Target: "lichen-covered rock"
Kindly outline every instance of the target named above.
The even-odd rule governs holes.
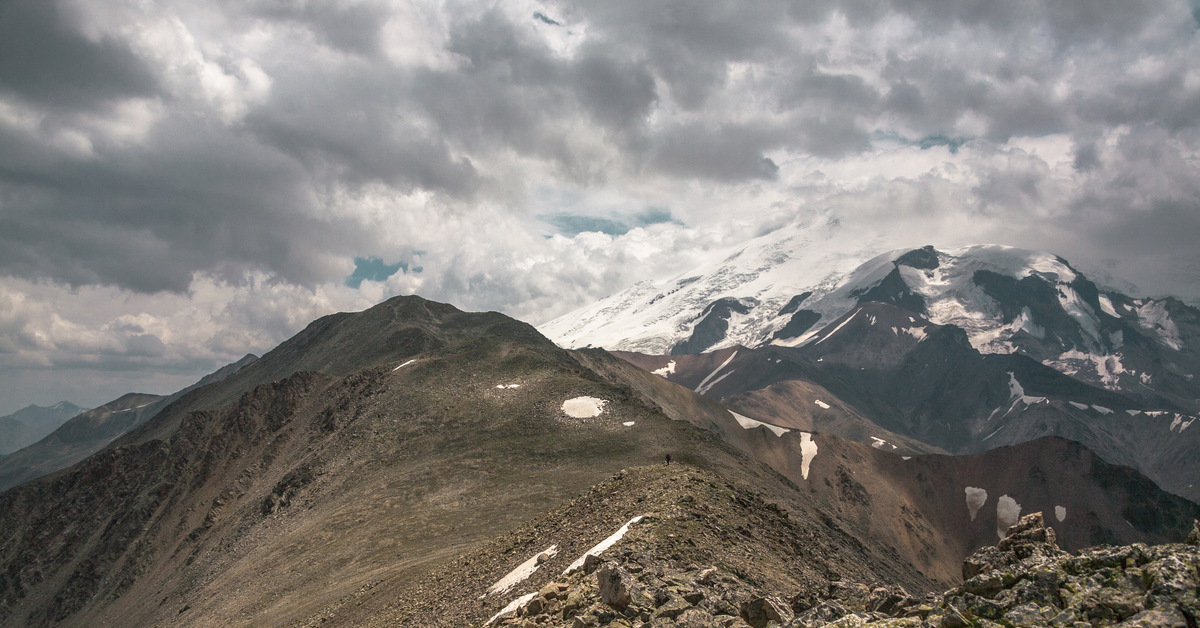
[[[777,597],[767,596],[752,598],[741,605],[741,617],[748,623],[756,628],[761,628],[771,621],[777,622],[781,624],[792,619],[793,615],[790,607]]]
[[[596,572],[598,588],[602,602],[618,610],[623,610],[631,604],[636,594],[636,585],[630,572],[615,562],[609,562],[604,565]]]
[[[866,601],[866,610],[890,616],[896,615],[898,611],[912,604],[914,601],[902,587],[898,585],[883,587],[877,587],[872,590]]]
[[[1046,527],[1042,513],[1038,512],[1021,517],[1017,523],[1010,527],[1006,536],[996,546],[982,548],[970,556],[963,564],[962,574],[965,582],[982,573],[1014,565],[1023,561],[1054,559],[1067,555],[1057,545],[1056,536],[1052,528]]]
[[[836,600],[823,600],[794,619],[791,625],[807,628],[814,628],[818,626],[823,626],[838,620],[852,612]]]

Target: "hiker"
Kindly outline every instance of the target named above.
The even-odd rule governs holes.
[[[672,458],[670,454],[668,452],[665,457],[666,465],[670,466]]]

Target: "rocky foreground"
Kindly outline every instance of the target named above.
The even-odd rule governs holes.
[[[1046,526],[1040,512],[1023,517],[995,547],[983,547],[963,563],[963,584],[944,593],[913,598],[900,586],[867,585],[832,579],[822,594],[801,593],[790,596],[764,591],[742,577],[713,566],[679,565],[652,550],[617,547],[603,559],[589,555],[582,568],[557,582],[552,582],[487,623],[493,626],[625,626],[634,627],[679,626],[700,627],[935,626],[943,628],[974,626],[1153,626],[1195,628],[1200,617],[1200,522],[1196,523],[1185,544],[1109,546],[1091,548],[1072,555],[1058,548],[1053,529]]]

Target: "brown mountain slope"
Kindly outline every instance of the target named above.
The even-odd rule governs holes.
[[[280,625],[315,615],[371,583],[387,581],[415,596],[436,565],[514,529],[625,467],[659,461],[666,452],[715,474],[790,495],[788,482],[688,422],[670,420],[627,386],[603,378],[520,323],[492,314],[457,315],[439,348],[342,376],[304,373],[257,387],[223,409],[186,413],[168,437],[108,449],[66,472],[0,493],[0,524],[7,531],[0,544],[0,621],[1,625]],[[892,554],[872,549],[868,560],[852,554],[840,560],[918,583],[925,579]],[[588,395],[608,401],[597,418],[574,418],[562,413],[562,401]],[[673,412],[701,414],[712,410],[689,392]],[[620,519],[604,511],[592,513],[606,528]],[[480,593],[462,589],[463,604]]]
[[[656,372],[666,379],[709,396],[716,396],[723,405],[749,418],[791,429],[826,433],[905,454],[946,453],[943,449],[881,427],[854,406],[808,378],[807,370],[791,361],[784,363],[771,349],[757,350],[735,347],[704,354],[657,356],[619,351],[612,354],[649,371]]]
[[[1098,543],[1162,542],[1184,536],[1200,505],[1164,492],[1133,469],[1107,463],[1076,442],[1050,437],[969,456],[923,455],[910,457],[825,434],[791,430],[778,435],[766,426],[747,429],[728,413],[714,412],[704,425],[794,482],[807,503],[822,506],[841,525],[855,525],[862,535],[892,547],[929,577],[945,582],[957,579],[960,560],[976,548],[995,542],[996,530],[1008,527],[998,521],[998,502],[1007,494],[1024,512],[1066,510],[1063,522],[1056,522],[1063,545],[1071,550]],[[655,399],[671,399],[681,387],[603,352],[581,351],[593,368]],[[986,490],[987,499],[973,517],[967,508],[967,487]]]

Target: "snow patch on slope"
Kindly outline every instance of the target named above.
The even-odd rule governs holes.
[[[661,376],[665,378],[670,374],[675,374],[676,360],[670,360],[667,365],[658,369],[651,371],[653,374]]]
[[[1164,344],[1177,351],[1182,349],[1182,341],[1180,333],[1176,324],[1170,317],[1166,309],[1166,301],[1159,301],[1149,300],[1135,309],[1138,317],[1138,322],[1141,327],[1154,333]]]
[[[529,578],[538,568],[541,564],[558,553],[556,544],[535,555],[519,565],[489,588],[488,592],[481,597],[491,594],[501,594],[508,591],[517,584]]]
[[[818,447],[811,434],[806,432],[801,432],[802,475],[803,479],[807,480],[809,473],[810,466],[818,451]]]
[[[1013,498],[1008,495],[1002,495],[997,502],[997,534],[1001,540],[1006,536],[1009,527],[1016,524],[1019,518],[1021,507]]]
[[[573,562],[563,571],[563,575],[569,574],[582,567],[588,555],[594,555],[598,557],[605,551],[617,543],[628,531],[630,526],[642,520],[644,516],[640,515],[632,518],[613,534],[596,545],[583,554]]]
[[[1098,300],[1102,311],[1106,314],[1115,318],[1120,318],[1120,315],[1116,311],[1109,297],[1104,294],[1098,294]]]
[[[735,412],[730,411],[730,413],[743,429],[753,429],[759,427],[765,427],[777,436],[781,436],[791,430],[755,420]]]
[[[965,488],[965,498],[969,513],[970,519],[974,521],[979,511],[987,500],[987,492],[984,488],[971,487],[969,486]]]
[[[1016,401],[1020,401],[1027,405],[1031,405],[1045,400],[1047,398],[1026,395],[1023,387],[1016,378],[1014,372],[1008,372],[1009,378],[1010,399]]]
[[[519,597],[513,600],[488,620],[484,626],[490,625],[503,615],[510,612],[518,609],[524,606],[536,596],[538,592],[534,591]]]
[[[700,394],[706,393],[711,387],[710,380],[729,364],[736,356],[738,352],[737,350],[732,352],[730,356],[700,382],[694,391]],[[715,380],[712,384],[718,383]]]
[[[843,321],[835,328],[831,332],[824,334],[822,338],[815,343],[814,346],[822,343],[836,333],[855,318],[862,309],[857,310]]]
[[[588,396],[583,396],[565,400],[562,405],[562,411],[569,416],[573,418],[592,418],[601,414],[608,401]]]
[[[1112,355],[1100,355],[1082,352],[1076,349],[1072,349],[1060,354],[1056,359],[1043,361],[1045,365],[1068,375],[1075,375],[1085,368],[1094,371],[1104,387],[1111,390],[1116,390],[1120,388],[1120,378],[1122,374],[1137,375],[1136,371],[1127,370],[1122,362],[1123,356],[1119,353]]]

